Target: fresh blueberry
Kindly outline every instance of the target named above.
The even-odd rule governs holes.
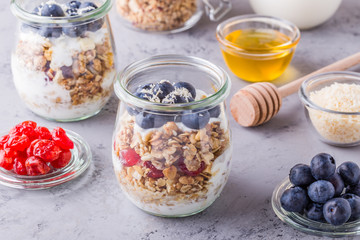
[[[196,98],[196,90],[190,83],[184,82],[178,82],[174,84],[174,87],[177,88],[184,88],[188,90],[191,94],[194,99]]]
[[[347,193],[341,196],[341,197],[345,199],[349,202],[351,209],[351,215],[349,220],[352,221],[356,220],[360,218],[360,197],[354,194]]]
[[[152,88],[153,89],[155,85],[151,83],[149,83],[147,84],[138,86],[135,91],[135,93],[140,92],[149,92],[153,93],[153,92]]]
[[[331,182],[335,189],[335,193],[334,196],[336,197],[340,196],[345,186],[343,181],[341,177],[338,173],[334,173],[328,180],[330,182]]]
[[[291,168],[289,176],[290,182],[294,184],[296,186],[300,186],[304,187],[309,185],[315,181],[311,173],[311,170],[309,166],[304,164],[298,164]]]
[[[335,173],[336,167],[334,158],[330,155],[326,153],[322,153],[318,154],[312,158],[310,166],[313,177],[317,180],[325,180]]]
[[[49,38],[54,37],[52,38],[57,38],[61,36],[62,32],[62,27],[56,26],[53,27],[49,26],[42,26],[38,31],[39,34],[44,37]]]
[[[169,81],[165,81],[165,80],[155,84],[155,85],[153,90],[155,95],[157,95],[161,100],[163,99],[169,94],[176,89],[174,87]]]
[[[139,98],[152,102],[160,102],[159,98],[152,93],[150,92],[135,92],[135,94],[134,95]]]
[[[70,1],[70,2],[66,4],[69,10],[70,9],[76,9],[76,10],[80,8],[81,4],[81,2],[77,1]]]
[[[302,212],[306,206],[307,206],[309,201],[306,192],[303,188],[295,186],[286,190],[285,190],[280,199],[281,205],[286,211],[295,212]]]
[[[346,185],[354,185],[358,183],[360,179],[360,169],[358,165],[356,163],[352,162],[348,161],[350,162],[345,162],[340,165],[337,169],[337,171],[343,180]]]
[[[328,201],[324,204],[323,211],[324,217],[327,222],[333,225],[338,226],[343,224],[348,221],[351,215],[351,207],[348,201],[342,198],[333,198]]]
[[[194,101],[194,99],[190,96],[180,95],[174,92],[173,92],[169,94],[162,100],[162,103],[169,104],[175,104],[186,103]]]
[[[319,180],[314,182],[308,187],[308,195],[310,199],[314,202],[319,203],[325,203],[325,202],[333,197],[335,193],[335,189],[333,185],[328,181],[323,180]]]
[[[318,203],[310,202],[306,207],[304,210],[305,216],[310,219],[316,221],[320,221],[324,219],[323,212],[323,204]]]
[[[44,4],[41,10],[41,16],[56,17],[61,17],[65,16],[65,15],[62,9],[59,5],[51,3],[52,4]]]
[[[140,112],[142,113],[137,114],[135,118],[135,121],[137,125],[144,129],[149,129],[154,127],[154,119],[153,115],[145,112]]]
[[[347,193],[352,193],[358,196],[360,196],[360,183],[357,183],[359,184],[348,186],[347,185],[346,192]]]
[[[90,12],[98,8],[95,3],[89,2],[84,2],[83,4],[82,2],[78,10],[78,14],[80,15],[85,13]],[[87,22],[87,30],[94,32],[100,29],[104,23],[104,18],[100,18],[102,19],[92,20],[94,21]]]
[[[154,128],[158,128],[161,127],[165,124],[169,122],[173,122],[174,120],[174,116],[172,116],[164,114],[153,114],[154,120]]]
[[[206,126],[210,119],[210,115],[208,111],[202,111],[200,112],[191,112],[182,116],[182,123],[187,127],[193,129],[201,129]]]
[[[42,6],[38,6],[36,7],[35,7],[31,13],[33,14],[40,15],[41,10]]]
[[[86,25],[82,24],[71,24],[68,26],[64,26],[63,29],[64,34],[65,34],[70,37],[79,37],[83,35],[86,30]]]
[[[210,117],[215,118],[219,117],[219,116],[221,112],[221,110],[220,105],[217,105],[217,106],[209,110],[210,116]]]

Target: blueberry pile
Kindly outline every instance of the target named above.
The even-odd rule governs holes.
[[[347,222],[354,221],[360,218],[360,168],[355,162],[344,162],[336,169],[335,159],[330,155],[325,153],[320,153],[312,158],[310,165],[300,164],[295,165],[290,171],[289,178],[293,186],[285,191],[281,197],[280,201],[283,208],[288,211],[301,213],[306,217],[312,220],[322,222],[327,222],[336,226],[341,225]]]
[[[133,108],[128,106],[127,110],[130,115],[135,116],[135,121],[137,125],[144,129],[157,128],[162,126],[170,121],[181,122],[187,127],[193,129],[200,129],[206,126],[211,117],[219,117],[221,110],[219,105],[209,110],[190,110],[174,116],[166,113],[146,111],[137,108]],[[196,97],[196,89],[190,83],[184,82],[178,82],[173,84],[166,80],[163,80],[157,83],[152,83],[139,86],[133,94],[137,97],[151,102],[167,104],[177,104],[193,102]]]
[[[36,32],[42,36],[47,37],[51,37],[58,38],[63,33],[70,37],[79,37],[83,35],[86,31],[90,31],[94,32],[100,29],[104,23],[104,19],[102,18],[97,20],[90,20],[86,22],[80,23],[81,22],[71,23],[63,26],[55,25],[55,24],[43,26],[37,26],[33,25],[23,24],[23,29],[28,29],[32,31]],[[95,3],[89,2],[70,1],[62,7],[54,2],[43,3],[35,8],[32,12],[32,14],[48,17],[69,17],[78,16],[94,10],[98,8]]]

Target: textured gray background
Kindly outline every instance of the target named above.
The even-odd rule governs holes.
[[[284,224],[275,216],[270,204],[270,198],[275,185],[287,175],[290,167],[299,162],[308,163],[312,156],[320,152],[328,152],[334,155],[338,163],[349,160],[359,162],[359,148],[335,148],[320,142],[312,133],[305,119],[301,103],[296,94],[285,99],[279,114],[270,122],[258,128],[242,128],[229,117],[233,133],[234,151],[233,168],[228,182],[220,198],[209,208],[196,216],[179,219],[167,219],[151,216],[137,209],[121,192],[112,169],[111,156],[111,138],[116,115],[118,99],[114,96],[100,114],[85,121],[58,125],[75,131],[82,135],[90,144],[94,157],[91,167],[83,176],[73,181],[49,190],[39,191],[14,190],[0,185],[0,239],[177,239],[313,239],[313,237],[299,232]],[[302,36],[289,71],[275,83],[280,85],[360,50],[359,38],[360,32],[360,0],[345,0],[333,18],[325,24],[315,29],[302,32]],[[174,35],[154,35],[135,32],[122,27],[114,11],[110,13],[116,44],[119,69],[134,61],[156,54],[174,53],[192,55],[205,58],[226,69],[214,33],[217,24],[210,22],[204,17],[198,25],[189,31]],[[14,40],[15,17],[10,13],[8,4],[2,3],[0,10],[0,131],[5,132],[16,123],[29,119],[36,121],[42,125],[55,125],[34,115],[24,105],[15,91],[10,68],[10,55]],[[247,0],[234,0],[234,8],[229,16],[252,13]],[[247,84],[230,73],[233,85],[231,95]],[[353,69],[360,71],[360,67]]]

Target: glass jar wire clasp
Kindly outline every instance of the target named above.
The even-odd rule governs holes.
[[[222,18],[232,9],[232,5],[231,0],[220,0],[220,3],[216,6],[213,5],[210,0],[203,0],[203,1],[205,5],[206,14],[208,15],[211,21],[218,21]]]

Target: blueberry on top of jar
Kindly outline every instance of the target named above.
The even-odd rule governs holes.
[[[50,2],[48,2],[43,5],[41,9],[41,16],[56,17],[61,17],[65,16],[63,9],[58,4]]]
[[[187,89],[191,94],[194,99],[196,98],[196,90],[190,83],[186,82],[178,82],[174,84],[175,89]]]

